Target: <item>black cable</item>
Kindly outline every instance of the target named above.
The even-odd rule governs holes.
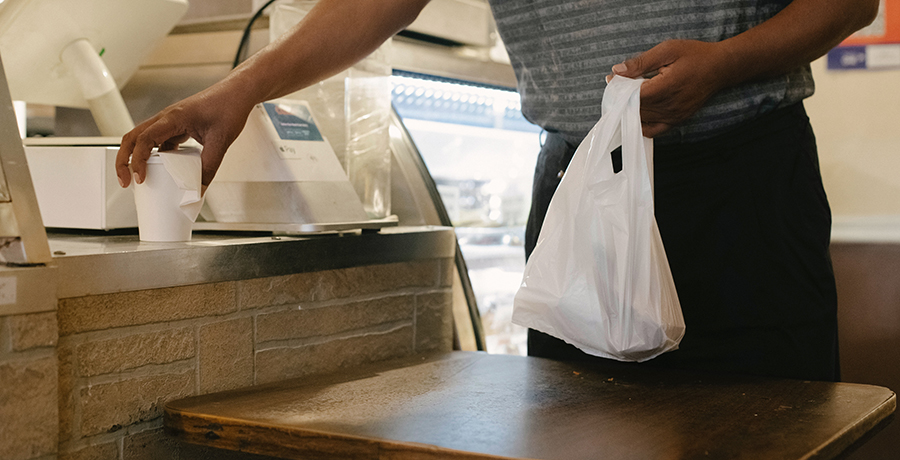
[[[265,9],[272,4],[276,0],[268,0],[265,4],[256,11],[249,21],[244,30],[235,56],[232,68],[236,68],[244,59],[243,55],[248,47],[249,45],[249,39],[252,27],[255,22],[262,14]]]

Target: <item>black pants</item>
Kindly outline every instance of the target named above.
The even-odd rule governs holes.
[[[685,319],[686,333],[679,349],[649,361],[647,365],[696,370],[742,373],[814,380],[839,380],[835,284],[828,251],[831,225],[830,209],[821,183],[814,137],[802,103],[767,115],[716,138],[698,143],[655,147],[654,162],[656,215]],[[576,147],[551,133],[542,149],[536,170],[532,206],[526,232],[526,257],[530,255],[560,175],[570,161]],[[586,354],[559,339],[529,329],[528,355],[567,360],[591,360],[601,366],[612,362]]]

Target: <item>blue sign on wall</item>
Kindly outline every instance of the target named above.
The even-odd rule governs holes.
[[[832,70],[841,70],[860,69],[871,70],[894,69],[900,68],[900,44],[867,44],[869,45],[842,46],[829,51],[827,58],[827,69]]]
[[[866,46],[848,46],[836,48],[828,52],[827,59],[827,68],[832,70],[849,69],[866,69]]]

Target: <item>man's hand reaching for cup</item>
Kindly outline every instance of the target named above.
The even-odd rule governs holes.
[[[151,118],[140,124],[124,136],[116,158],[116,172],[121,187],[127,187],[133,179],[139,185],[146,177],[146,162],[153,148],[157,147],[161,150],[171,150],[192,137],[203,146],[201,158],[202,164],[202,184],[205,189],[213,179],[227,149],[242,130],[254,104],[248,101],[243,103],[240,93],[229,89],[231,85],[217,85],[170,106]]]

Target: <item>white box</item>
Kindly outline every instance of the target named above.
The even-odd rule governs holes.
[[[132,187],[120,188],[115,172],[115,159],[119,145],[110,145],[101,138],[48,138],[44,139],[26,139],[25,152],[44,226],[58,228],[106,230],[137,227],[137,217]],[[39,143],[52,145],[34,145]]]

